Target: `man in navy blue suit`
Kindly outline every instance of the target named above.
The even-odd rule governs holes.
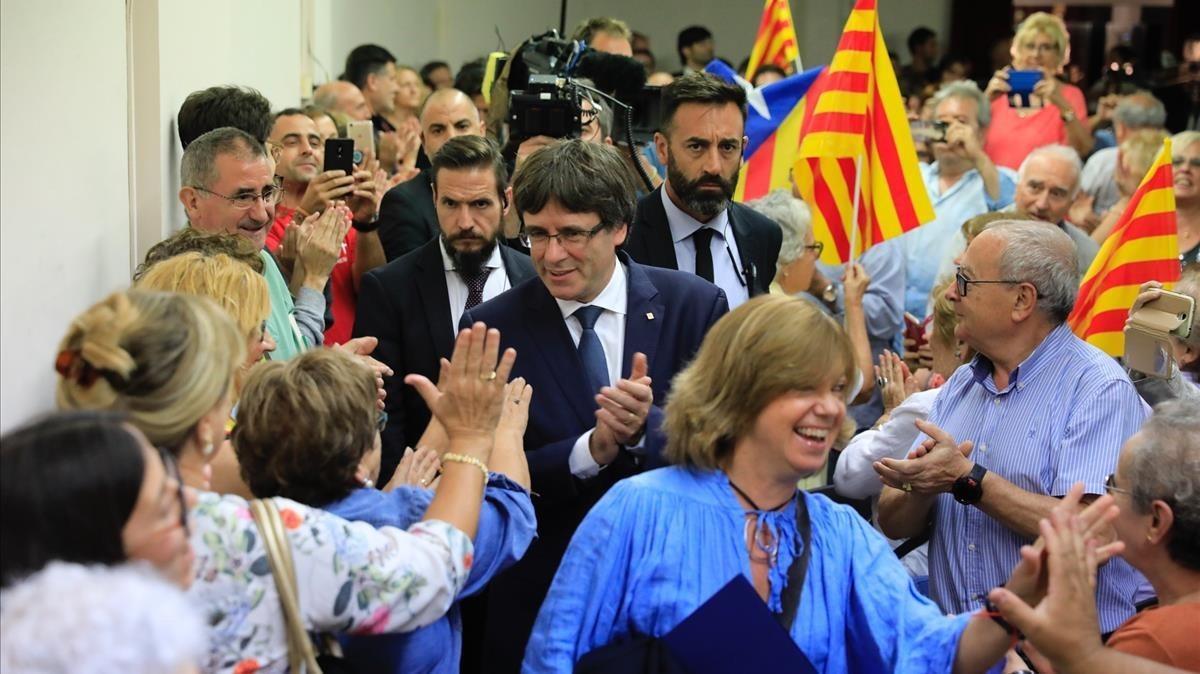
[[[517,672],[537,612],[573,532],[589,508],[619,479],[662,464],[661,408],[673,377],[692,357],[710,326],[729,309],[723,291],[693,274],[638,265],[617,248],[625,242],[635,211],[635,188],[620,155],[611,147],[567,139],[538,151],[527,159],[513,182],[514,202],[523,223],[521,238],[529,248],[537,276],[463,314],[462,327],[479,320],[501,331],[503,348],[514,347],[519,355],[512,375],[524,377],[534,390],[525,442],[538,521],[538,537],[523,560],[496,579],[490,588],[484,662],[488,672]]]

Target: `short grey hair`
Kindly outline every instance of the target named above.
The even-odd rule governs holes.
[[[1192,570],[1200,570],[1200,401],[1177,399],[1160,403],[1140,430],[1141,441],[1130,445],[1131,459],[1126,476],[1134,506],[1141,512],[1148,512],[1152,501],[1160,499],[1168,503],[1174,515],[1167,545],[1168,554],[1173,561]]]
[[[7,588],[0,603],[0,670],[7,672],[171,672],[202,659],[207,649],[208,630],[201,616],[180,588],[164,580],[155,570],[144,563],[128,563],[110,567],[54,562],[38,573]],[[46,634],[57,634],[52,647],[46,647]]]
[[[218,179],[216,164],[217,156],[231,154],[241,159],[251,161],[267,155],[262,143],[249,134],[234,127],[222,127],[205,133],[190,143],[185,151],[181,160],[181,186],[206,188]]]
[[[1164,128],[1166,120],[1166,111],[1163,103],[1149,92],[1145,91],[1138,91],[1121,98],[1113,112],[1113,121],[1121,124],[1131,129],[1146,128]]]
[[[986,102],[983,94],[976,83],[972,81],[966,80],[953,82],[942,86],[933,96],[931,100],[931,109],[935,111],[942,102],[950,98],[955,98],[974,101],[977,107],[977,120],[981,130],[989,125],[991,120],[990,105]]]
[[[1080,179],[1083,165],[1078,152],[1069,146],[1058,144],[1053,144],[1037,148],[1030,152],[1021,163],[1018,170],[1018,182],[1024,181],[1027,168],[1032,160],[1045,156],[1051,157],[1067,161],[1071,166],[1074,172],[1074,178],[1070,196],[1073,200],[1080,189]]]
[[[1037,308],[1056,325],[1064,322],[1074,307],[1080,276],[1074,243],[1068,235],[1056,225],[1037,221],[1002,220],[991,224],[983,231],[993,233],[1006,243],[999,259],[999,274],[1001,279],[1032,283],[1037,291]]]
[[[782,232],[782,243],[778,256],[778,265],[783,266],[801,257],[804,251],[805,240],[811,229],[811,211],[806,203],[794,197],[789,189],[778,188],[760,198],[744,204],[779,225]]]

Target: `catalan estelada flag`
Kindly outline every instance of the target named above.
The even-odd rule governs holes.
[[[704,70],[747,89],[747,116],[745,128],[747,143],[734,197],[735,201],[742,202],[758,198],[777,188],[791,189],[790,175],[799,145],[799,136],[803,110],[803,99],[824,68],[823,66],[804,71],[756,89],[718,60],[714,59]]]
[[[799,56],[796,37],[788,0],[765,0],[763,12],[755,41],[751,51],[746,71],[746,79],[751,80],[759,67],[766,64],[775,65],[787,71],[796,61]]]
[[[826,243],[822,259],[828,263],[846,262],[871,246],[901,234],[933,219],[935,213],[922,180],[904,106],[879,25],[875,0],[858,0],[845,26],[832,63],[809,91],[804,106],[800,148],[794,166],[794,178],[802,198],[810,205],[815,239]],[[857,158],[861,158],[858,217],[852,217]]]
[[[1156,280],[1168,285],[1180,278],[1170,139],[1168,138],[1159,154],[1100,249],[1083,278],[1074,308],[1067,321],[1077,336],[1115,357],[1124,355],[1124,322],[1143,282]]]

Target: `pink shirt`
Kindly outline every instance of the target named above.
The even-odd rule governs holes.
[[[992,119],[986,134],[984,150],[996,165],[1018,170],[1020,164],[1032,150],[1051,144],[1068,144],[1066,124],[1062,121],[1060,109],[1050,103],[1038,111],[1023,117],[1010,107],[1007,96],[998,96],[991,104]],[[1072,85],[1060,83],[1063,95],[1079,120],[1085,120],[1087,116],[1085,99],[1080,89]]]

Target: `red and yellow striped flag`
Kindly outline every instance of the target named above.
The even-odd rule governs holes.
[[[899,89],[879,24],[875,0],[858,0],[847,22],[831,65],[807,94],[799,153],[792,171],[802,198],[811,206],[815,237],[825,243],[824,262],[836,263],[855,258],[871,246],[909,231],[934,218],[934,211],[920,175],[917,157]],[[858,217],[852,218],[857,159],[861,157]]]
[[[754,44],[751,51],[745,75],[746,80],[752,80],[757,69],[762,65],[771,64],[787,70],[791,68],[798,56],[797,40],[790,10],[788,0],[765,0],[764,9]]]
[[[1103,244],[1083,278],[1074,308],[1067,321],[1076,335],[1116,358],[1124,354],[1124,325],[1140,285],[1146,281],[1158,280],[1168,287],[1180,278],[1175,205],[1171,160],[1171,144],[1168,138],[1158,156],[1132,197],[1111,233]]]

